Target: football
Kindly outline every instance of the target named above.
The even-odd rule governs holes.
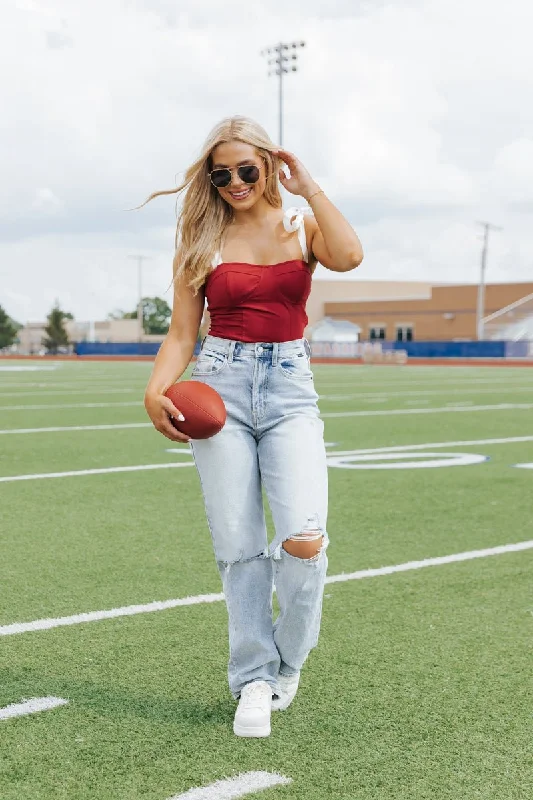
[[[172,424],[181,432],[193,439],[206,439],[212,437],[220,431],[226,422],[226,409],[223,401],[218,392],[208,385],[199,381],[188,380],[175,383],[164,393],[186,419],[182,422],[176,419],[171,419]]]

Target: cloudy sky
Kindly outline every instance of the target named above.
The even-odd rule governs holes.
[[[305,40],[307,46],[299,53],[299,71],[286,79],[284,144],[300,158],[359,232],[366,258],[352,279],[402,279],[442,282],[477,282],[482,228],[475,222],[486,220],[504,229],[491,234],[487,281],[533,281],[533,3],[524,0],[226,0],[3,0],[0,16],[0,304],[19,322],[43,319],[55,298],[79,320],[104,318],[114,309],[133,310],[137,300],[136,254],[144,254],[143,294],[167,296],[173,250],[175,213],[173,198],[160,198],[140,212],[126,211],[155,189],[170,188],[196,154],[209,129],[224,116],[237,113],[253,116],[277,138],[277,85],[259,51],[279,41]],[[317,278],[332,277],[319,268]]]

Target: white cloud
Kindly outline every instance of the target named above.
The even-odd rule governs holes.
[[[44,215],[56,215],[60,210],[62,205],[60,200],[50,188],[37,188],[34,192],[32,201],[31,202],[31,209]]]
[[[495,157],[492,173],[488,177],[488,189],[502,198],[511,205],[528,205],[533,211],[533,138],[529,139],[524,138],[512,142],[504,146]]]
[[[285,144],[303,159],[356,227],[365,246],[365,262],[354,276],[438,280],[476,280],[480,245],[475,220],[489,219],[505,229],[491,238],[488,277],[492,280],[528,280],[533,272],[532,184],[533,172],[533,53],[529,42],[533,21],[533,6],[526,0],[507,0],[504,7],[477,0],[418,0],[391,2],[339,0],[259,0],[197,1],[185,10],[173,0],[95,0],[89,5],[65,0],[13,0],[2,8],[0,23],[0,69],[10,77],[0,88],[3,116],[0,128],[0,273],[2,277],[0,301],[16,319],[41,319],[56,297],[79,318],[104,316],[115,307],[133,307],[137,297],[134,270],[128,255],[141,252],[152,257],[145,265],[147,291],[163,293],[168,285],[173,244],[173,200],[162,198],[140,212],[125,212],[154,189],[169,187],[194,157],[210,127],[222,117],[236,112],[254,116],[277,137],[277,88],[258,52],[279,40],[305,39],[306,47],[299,52],[299,73],[287,77],[285,88]]]

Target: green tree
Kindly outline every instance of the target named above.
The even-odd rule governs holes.
[[[0,350],[1,350],[10,346],[16,341],[17,336],[17,332],[20,326],[9,317],[1,305],[0,307]]]
[[[166,301],[159,297],[143,298],[143,326],[145,333],[155,335],[164,335],[168,332],[172,311],[170,307]]]
[[[68,335],[65,329],[64,324],[66,320],[73,319],[73,315],[69,312],[65,312],[61,309],[57,300],[47,318],[47,324],[45,328],[46,337],[42,338],[42,343],[48,353],[57,354],[59,347],[67,347],[69,344]]]
[[[143,297],[142,301],[143,321],[143,329],[146,334],[157,335],[165,335],[168,331],[172,310],[166,301],[159,297]],[[137,308],[133,311],[129,312],[122,312],[117,310],[108,315],[110,319],[136,319],[138,314]]]

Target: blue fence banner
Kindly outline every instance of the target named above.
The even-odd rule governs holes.
[[[79,356],[113,356],[148,357],[157,355],[161,344],[160,342],[79,342],[74,344],[74,352]],[[200,343],[197,343],[193,355],[197,355],[200,349]]]
[[[474,341],[464,342],[442,341],[414,341],[409,342],[382,342],[383,350],[403,350],[407,352],[409,358],[473,358],[502,359],[506,357],[506,342],[500,341]]]
[[[406,352],[409,358],[444,358],[529,359],[533,358],[533,342],[477,341],[462,342],[444,341],[389,342],[385,341],[375,342],[334,342],[316,341],[310,343],[312,356],[316,358],[335,358],[362,359],[373,354],[401,351]],[[104,356],[155,357],[161,345],[159,342],[128,342],[124,343],[112,342],[79,342],[74,345],[75,353],[79,356]],[[196,343],[194,353],[196,357],[200,349],[200,343]]]

